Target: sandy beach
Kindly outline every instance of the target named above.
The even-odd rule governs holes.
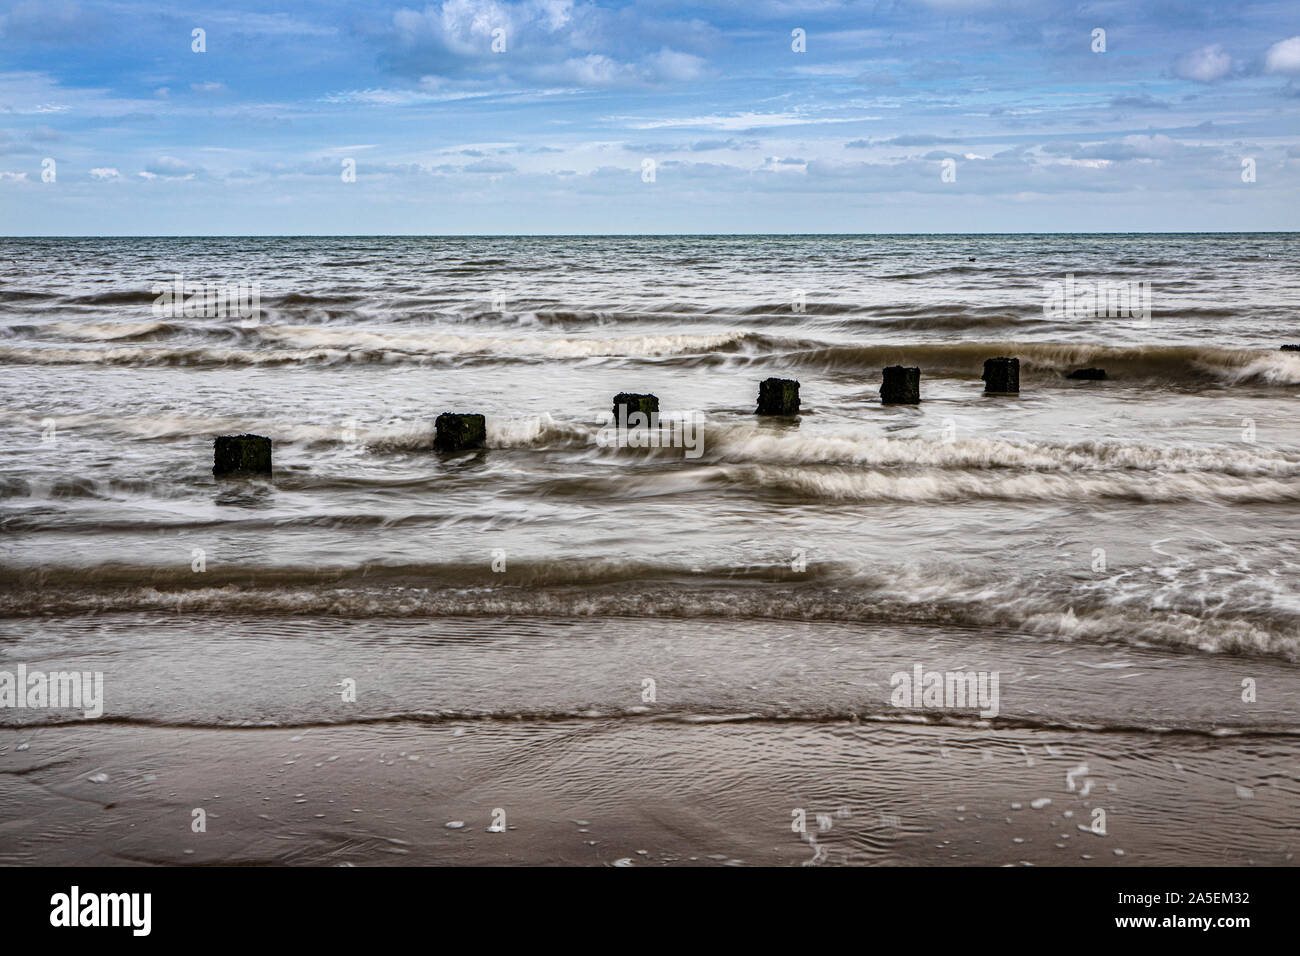
[[[682,725],[575,720],[380,725],[302,730],[56,729],[0,735],[3,766],[1,864],[80,865],[801,865],[1294,865],[1295,780],[1281,780],[1272,768],[1294,764],[1300,749],[1294,741],[1164,740],[1159,758],[1134,756],[1143,742],[1135,737],[844,724]],[[1088,797],[1065,790],[1064,773],[1085,761],[1098,782]],[[1108,809],[1105,836],[1093,832],[1092,808]],[[191,832],[196,807],[206,811],[206,833]],[[1248,796],[1237,792],[1234,779],[1262,780]],[[808,813],[804,835],[790,830],[797,809]]]
[[[10,711],[28,723],[0,731],[0,864],[623,865],[1293,865],[1298,803],[1296,711],[1287,662],[1167,655],[1157,650],[819,622],[572,620],[279,620],[271,634],[257,621],[165,615],[105,615],[69,623],[25,621],[8,650],[56,669],[104,668],[106,716],[52,723],[49,711]],[[892,706],[890,678],[920,653],[931,664],[1001,672],[999,716],[987,721],[971,710],[901,710]],[[1264,691],[1254,707],[1243,706],[1234,690],[1247,669]],[[92,632],[97,651],[78,657],[48,657],[49,649],[83,646]],[[344,704],[337,686],[343,674],[357,675],[357,701]],[[645,702],[641,675],[656,674],[654,702]],[[195,810],[203,810],[205,832],[195,832]]]

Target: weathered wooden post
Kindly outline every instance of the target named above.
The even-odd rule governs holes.
[[[214,442],[214,457],[213,474],[217,477],[235,477],[253,475],[270,475],[272,471],[272,443],[270,438],[251,434],[233,436],[218,436]]]
[[[614,426],[624,430],[630,427],[651,426],[656,423],[659,411],[659,400],[654,394],[618,393],[613,400]],[[639,413],[641,417],[631,422],[632,416]]]
[[[882,369],[882,381],[880,392],[882,404],[918,404],[920,400],[920,367],[891,366]]]
[[[469,413],[441,413],[435,421],[435,433],[434,446],[437,451],[452,452],[485,447],[486,441],[485,415]]]
[[[1019,392],[1019,358],[999,357],[985,359],[982,378],[985,382],[985,394],[1014,394]]]
[[[792,416],[799,413],[800,405],[799,389],[800,383],[796,380],[769,378],[760,382],[757,408],[755,414],[762,415]]]

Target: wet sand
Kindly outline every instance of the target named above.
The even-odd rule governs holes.
[[[1290,738],[1171,736],[1148,748],[1128,733],[1101,734],[889,724],[750,721],[682,724],[647,720],[387,722],[359,726],[245,730],[67,726],[0,731],[0,864],[605,865],[1294,865],[1297,840],[1300,744]],[[206,812],[206,833],[192,832],[195,808]],[[1105,836],[1093,831],[1096,808],[1105,810]],[[806,833],[792,832],[797,809],[805,811]],[[1067,773],[1083,764],[1088,768],[1068,790]]]
[[[228,617],[147,613],[8,621],[0,666],[104,672],[104,714],[96,720],[49,709],[5,709],[0,737],[0,864],[611,864],[1125,865],[1292,865],[1300,828],[1300,706],[1289,662],[1021,636],[988,630],[755,620],[445,618],[434,620]],[[998,716],[985,720],[973,708],[897,707],[892,702],[891,675],[912,673],[915,663],[931,670],[999,673]],[[206,833],[191,830],[196,808],[206,812]],[[1241,685],[1249,677],[1259,699],[1243,703]],[[495,810],[504,811],[504,831],[491,832]],[[355,701],[343,701],[348,680],[356,681]]]

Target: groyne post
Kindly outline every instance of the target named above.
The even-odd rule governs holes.
[[[985,394],[1015,394],[1019,392],[1019,358],[1003,357],[985,359],[982,377],[985,383]]]
[[[618,393],[613,400],[613,410],[614,424],[620,428],[646,426],[650,426],[657,422],[659,410],[659,400],[654,394],[626,393]],[[634,421],[633,415],[640,415]]]
[[[441,413],[435,421],[435,433],[434,446],[437,451],[451,452],[485,447],[486,441],[485,415],[472,413]]]
[[[798,414],[800,409],[799,382],[795,380],[769,378],[760,382],[757,407],[755,414],[764,415],[792,416]]]
[[[270,475],[272,471],[272,442],[270,438],[251,434],[220,436],[214,440],[214,457],[213,474],[217,477],[234,477],[250,475]]]
[[[920,367],[891,366],[882,369],[882,381],[880,392],[882,404],[918,404],[920,400]]]

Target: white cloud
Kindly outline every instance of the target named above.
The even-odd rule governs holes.
[[[1300,74],[1300,35],[1276,43],[1268,50],[1265,59],[1265,70],[1269,73],[1292,74]]]
[[[1202,83],[1211,83],[1221,79],[1229,73],[1233,64],[1231,56],[1224,51],[1221,45],[1215,44],[1191,52],[1179,58],[1175,66],[1175,74],[1181,78]]]
[[[234,35],[287,36],[311,36],[320,37],[338,35],[338,28],[295,19],[284,13],[264,14],[242,11],[232,14],[215,14],[205,11],[204,17],[207,21],[230,26],[229,33]]]
[[[665,119],[644,120],[623,117],[628,128],[645,130],[667,128],[712,129],[722,131],[736,131],[755,128],[789,126],[828,123],[844,123],[875,119],[881,117],[865,116],[834,118],[818,118],[795,112],[775,113],[763,113],[749,112],[729,115],[714,115]]]
[[[652,78],[665,81],[689,81],[697,79],[704,74],[705,61],[700,57],[666,48],[646,58],[646,64]]]
[[[109,167],[101,167],[99,168],[94,168],[90,170],[90,176],[95,179],[101,181],[117,180],[121,178],[119,171],[115,168]]]
[[[433,78],[425,76],[420,83],[424,91],[411,89],[385,88],[340,91],[320,97],[322,102],[341,104],[357,103],[367,105],[392,106],[408,106],[489,97],[504,99],[519,98],[531,95],[544,95],[551,91],[504,92],[497,90],[468,90],[457,92],[437,93],[428,91],[436,89],[437,84],[430,82]]]
[[[422,12],[402,8],[393,14],[393,24],[404,44],[415,45],[429,39],[439,42],[451,51],[463,55],[483,54],[490,51],[493,30],[504,30],[508,49],[516,31],[510,8],[493,0],[448,0],[439,7],[427,5]]]
[[[483,159],[464,166],[462,171],[474,173],[484,173],[497,174],[515,172],[517,167],[504,161]]]
[[[439,6],[427,5],[422,12],[406,9],[398,10],[393,16],[394,25],[404,42],[415,43],[427,38],[439,39],[447,48],[462,54],[480,54],[490,49],[493,31],[499,28],[505,30],[507,48],[515,46],[514,39],[523,37],[525,29],[537,28],[551,34],[566,32],[570,41],[575,39],[575,13],[590,14],[597,11],[592,5],[579,6],[572,0],[529,0],[515,4],[500,3],[495,0],[446,0]]]
[[[140,175],[147,180],[159,179],[176,179],[185,180],[194,179],[202,169],[180,159],[169,156],[162,156],[149,165]]]
[[[590,54],[584,57],[567,59],[561,66],[558,71],[550,74],[549,79],[555,79],[584,86],[607,86],[634,80],[636,76],[634,68],[628,64],[622,63],[602,54]]]
[[[104,88],[66,87],[51,75],[43,72],[26,71],[22,72],[0,72],[0,106],[5,112],[22,115],[34,115],[54,113],[90,114],[96,116],[116,116],[152,110],[157,106],[156,101],[117,97]]]
[[[599,53],[570,58],[555,66],[539,66],[532,71],[534,78],[547,82],[561,82],[583,87],[637,86],[656,83],[693,81],[704,75],[705,59],[665,47],[637,62],[624,62]]]
[[[1137,156],[1145,158],[1169,158],[1181,148],[1180,143],[1164,134],[1157,133],[1149,135],[1137,134],[1127,136],[1123,138],[1123,143],[1130,148]]]
[[[358,103],[378,105],[407,105],[428,102],[434,99],[432,95],[412,90],[377,88],[360,90],[351,90],[332,93],[322,97],[323,102],[338,103]]]

